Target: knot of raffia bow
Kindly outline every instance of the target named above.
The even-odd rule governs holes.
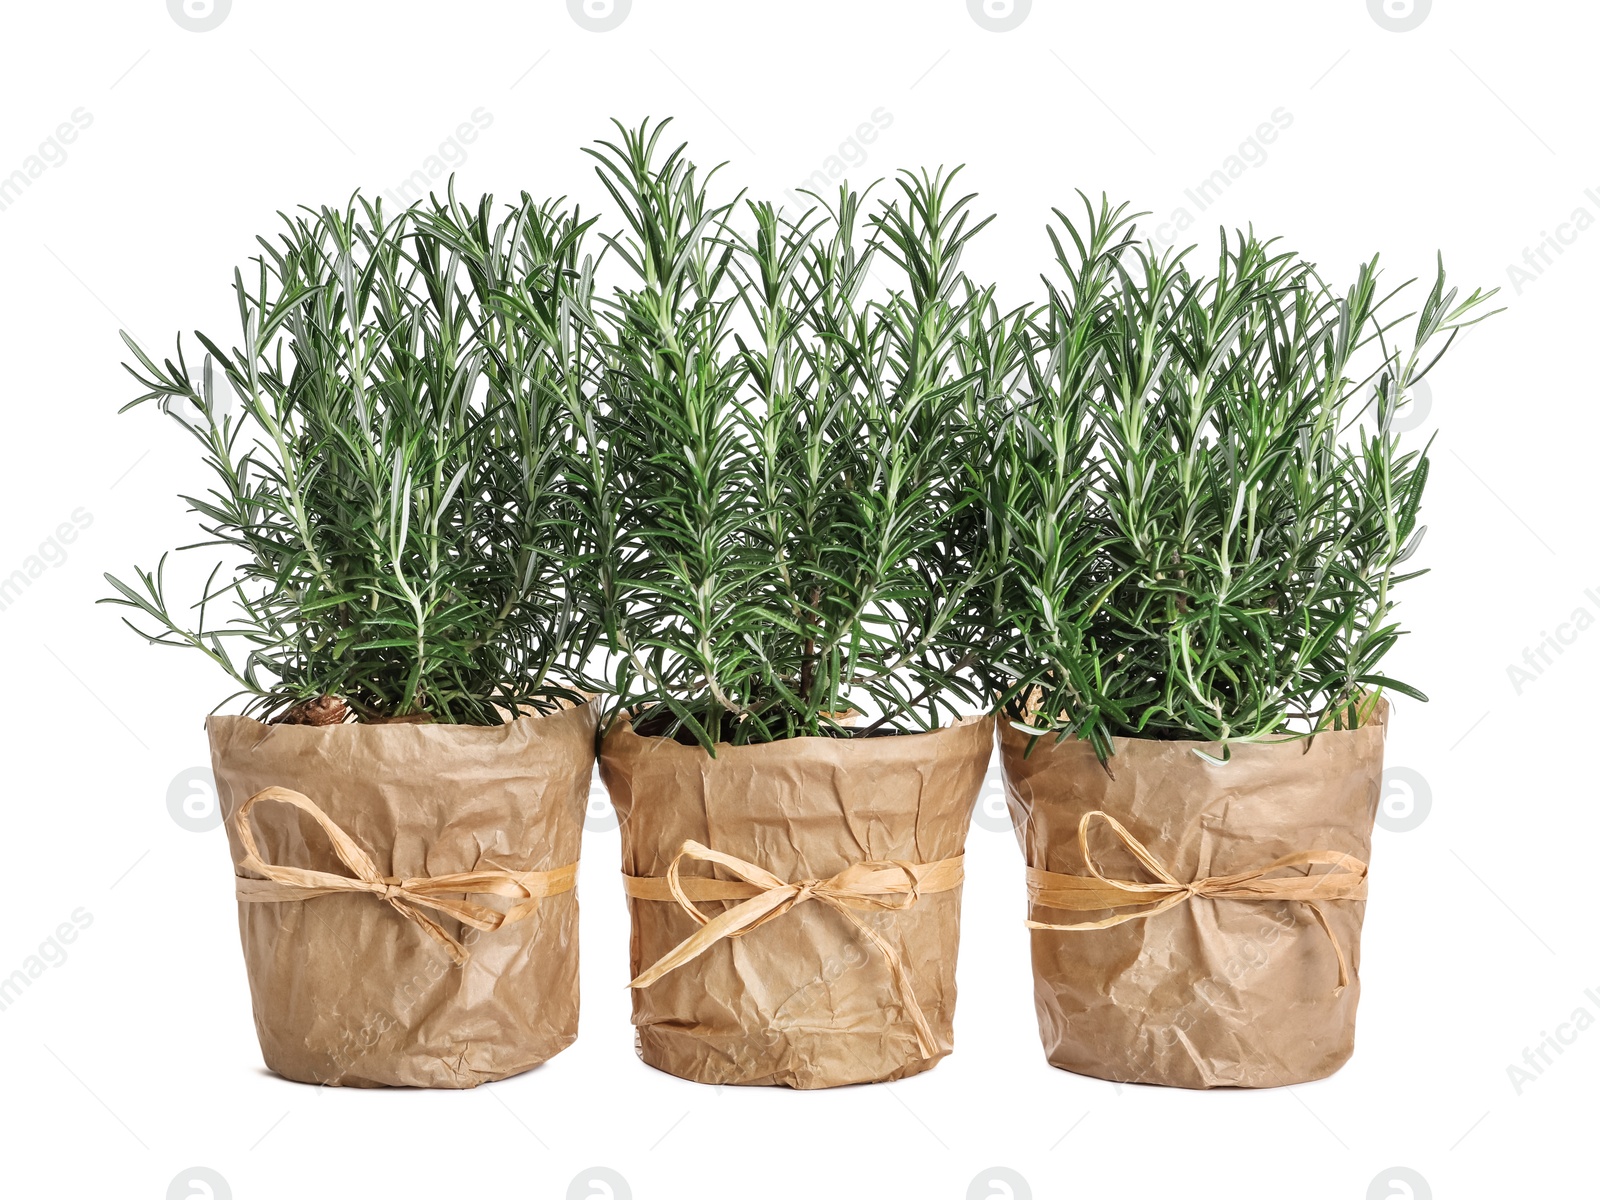
[[[244,853],[237,870],[253,872],[262,878],[236,876],[236,897],[243,903],[284,903],[343,893],[367,893],[383,900],[445,948],[459,966],[469,957],[466,948],[423,909],[432,909],[480,931],[494,931],[530,916],[543,898],[570,890],[575,884],[577,863],[546,871],[481,870],[426,877],[398,878],[381,875],[370,856],[314,802],[300,792],[272,786],[249,797],[234,815],[234,826]],[[336,855],[354,874],[350,876],[268,863],[262,859],[248,818],[259,802],[286,803],[309,814],[326,833]],[[458,897],[469,894],[506,896],[520,901],[505,912]]]
[[[1027,921],[1028,928],[1043,930],[1095,930],[1151,917],[1195,898],[1250,901],[1292,901],[1307,905],[1330,940],[1338,962],[1338,989],[1346,987],[1350,973],[1345,953],[1320,902],[1365,899],[1368,864],[1348,854],[1331,851],[1309,851],[1284,856],[1253,870],[1183,882],[1172,875],[1135,836],[1110,814],[1097,810],[1082,815],[1077,836],[1083,859],[1092,877],[1054,873],[1038,868],[1028,867],[1027,879],[1031,902],[1037,906],[1076,911],[1111,910],[1140,906],[1139,911],[1121,912],[1099,920],[1066,925]],[[1104,820],[1140,864],[1156,878],[1155,883],[1108,878],[1100,869],[1089,846],[1089,829],[1097,819]],[[1330,870],[1315,874],[1298,873],[1274,877],[1275,873],[1291,867],[1326,865]]]
[[[855,909],[899,911],[911,908],[926,894],[951,890],[962,882],[962,860],[959,856],[927,864],[875,859],[854,864],[830,878],[786,881],[759,866],[689,839],[669,866],[665,878],[624,876],[628,895],[638,900],[674,900],[702,927],[633,980],[629,987],[644,988],[699,956],[723,939],[741,936],[809,901],[821,902],[841,914],[880,951],[888,966],[924,1057],[933,1057],[939,1050],[931,1027],[916,997],[900,950],[857,916]],[[737,877],[737,881],[681,876],[681,864],[686,859],[719,865]],[[694,901],[740,901],[718,915],[707,915]]]

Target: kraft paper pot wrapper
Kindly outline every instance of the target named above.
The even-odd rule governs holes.
[[[1230,895],[1167,896],[1172,908],[1102,929],[1031,931],[1036,1009],[1047,1059],[1059,1068],[1104,1079],[1196,1088],[1281,1086],[1327,1077],[1353,1052],[1366,867],[1380,794],[1387,704],[1362,729],[1321,733],[1313,739],[1232,745],[1229,763],[1210,764],[1191,751],[1198,748],[1219,756],[1219,746],[1194,742],[1114,738],[1109,775],[1087,743],[1045,736],[1036,741],[1007,723],[1001,731],[1002,762],[1013,821],[1028,865],[1095,885],[1080,848],[1080,825],[1088,812],[1113,817],[1175,882],[1189,884],[1255,872],[1281,858],[1321,853],[1320,865],[1296,865],[1268,873],[1266,891],[1305,886],[1314,875],[1334,894],[1344,884],[1348,898],[1307,901],[1239,896],[1263,880],[1232,886]],[[1092,858],[1106,878],[1161,885],[1104,817],[1094,817],[1086,831]],[[1031,890],[1030,919],[1048,925],[1117,918],[1162,896],[1130,894],[1115,908],[1069,910],[1037,903],[1039,892]],[[1348,983],[1339,986],[1341,953]]]
[[[670,866],[688,841],[745,864],[744,871],[765,872],[769,883],[743,892],[792,902],[746,933],[714,941],[701,954],[633,991],[637,1051],[648,1065],[701,1083],[822,1087],[896,1079],[927,1070],[952,1049],[962,847],[992,749],[993,719],[972,718],[936,732],[867,738],[801,738],[753,746],[718,745],[716,756],[671,739],[639,736],[624,719],[604,739],[599,766],[621,823],[623,868],[632,917],[631,965],[637,977],[703,928],[665,889]],[[739,883],[739,871],[701,857],[685,857],[679,865],[684,889],[698,896]],[[692,900],[708,919],[742,908],[742,898]],[[835,902],[771,885],[818,884]],[[909,874],[920,878],[916,897],[909,895]],[[635,892],[651,887],[660,898],[642,898]]]
[[[432,724],[267,725],[239,716],[210,717],[207,725],[217,786],[240,890],[274,891],[246,861],[235,817],[248,798],[269,787],[303,794],[368,857],[376,875],[427,891],[427,880],[463,872],[505,873],[554,872],[564,890],[527,903],[528,915],[484,932],[425,904],[390,903],[382,889],[239,904],[240,933],[262,1053],[268,1068],[289,1079],[320,1084],[464,1088],[529,1070],[573,1043],[578,1021],[578,909],[568,870],[578,858],[594,758],[595,707],[584,705],[491,727]],[[329,831],[289,803],[259,801],[248,815],[262,863],[352,879],[355,872],[335,851]],[[501,914],[518,906],[517,894],[487,894],[488,884],[463,882],[459,891],[440,893],[440,903],[467,902]],[[428,933],[403,907],[432,922],[460,951]]]

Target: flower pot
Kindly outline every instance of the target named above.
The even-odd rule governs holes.
[[[208,720],[214,771],[235,867],[241,938],[260,1044],[267,1067],[288,1079],[321,1084],[463,1088],[526,1071],[572,1044],[578,1015],[576,866],[593,760],[595,713],[588,705],[490,727],[432,724],[265,725],[241,716]]]
[[[1194,742],[1115,738],[1108,772],[1085,742],[1030,737],[1007,724],[1001,731],[1002,760],[1012,817],[1028,866],[1036,1008],[1047,1059],[1056,1067],[1104,1079],[1196,1088],[1281,1086],[1325,1077],[1351,1057],[1359,987],[1359,936],[1365,908],[1366,866],[1380,793],[1386,712],[1382,707],[1364,727],[1298,740],[1233,745],[1227,764],[1210,764],[1192,751],[1220,754],[1220,747]]]
[[[697,1082],[815,1088],[900,1078],[926,1070],[951,1051],[963,845],[992,748],[993,719],[977,717],[931,733],[861,738],[810,737],[754,746],[719,745],[714,758],[701,747],[638,734],[624,720],[603,740],[600,768],[621,823],[623,867],[631,907],[634,1020],[639,1055],[650,1066]]]

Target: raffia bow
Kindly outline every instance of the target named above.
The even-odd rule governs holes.
[[[937,1041],[915,994],[901,952],[856,915],[854,910],[902,911],[915,905],[922,895],[951,890],[963,881],[961,856],[924,864],[874,859],[855,864],[829,878],[788,882],[755,864],[688,839],[670,865],[664,878],[624,876],[628,896],[639,900],[674,901],[702,927],[633,980],[629,987],[644,988],[699,956],[723,939],[740,936],[808,901],[821,902],[847,918],[880,951],[889,968],[924,1058],[938,1053]],[[686,859],[716,864],[738,877],[738,881],[681,876],[681,863]],[[694,900],[740,901],[717,916],[709,916],[697,907]]]
[[[1029,866],[1026,879],[1031,903],[1042,907],[1081,911],[1116,909],[1145,905],[1150,906],[1087,923],[1057,924],[1027,921],[1029,929],[1064,931],[1102,929],[1154,916],[1195,898],[1252,901],[1290,901],[1307,904],[1328,937],[1338,960],[1338,990],[1349,984],[1347,957],[1319,902],[1364,899],[1366,895],[1368,864],[1350,855],[1331,851],[1308,851],[1281,857],[1259,868],[1230,875],[1208,877],[1185,883],[1176,878],[1118,821],[1105,811],[1095,810],[1082,815],[1078,833],[1079,847],[1091,877],[1055,873]],[[1096,819],[1104,820],[1143,867],[1157,877],[1157,883],[1111,879],[1100,870],[1089,847],[1089,829]],[[1326,865],[1328,872],[1272,878],[1273,873],[1292,867]]]
[[[272,786],[249,797],[234,815],[234,825],[244,853],[237,870],[253,872],[263,878],[236,876],[236,897],[243,903],[279,903],[301,901],[332,894],[365,893],[382,899],[446,949],[458,966],[469,958],[466,948],[423,910],[433,909],[477,930],[493,931],[531,916],[541,900],[575,887],[577,863],[546,871],[481,870],[428,877],[395,878],[382,875],[366,851],[303,793]],[[308,813],[326,833],[338,858],[353,872],[352,876],[272,864],[262,860],[249,820],[252,809],[260,802],[283,802]],[[498,895],[520,900],[505,912],[457,897],[467,894]]]

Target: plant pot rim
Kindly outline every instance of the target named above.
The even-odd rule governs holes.
[[[1382,698],[1362,725],[1356,728],[1329,729],[1307,734],[1276,734],[1246,741],[1240,740],[1224,743],[1213,740],[1114,736],[1110,739],[1113,749],[1111,760],[1115,761],[1119,747],[1134,748],[1171,747],[1194,750],[1201,749],[1216,757],[1215,752],[1229,745],[1236,751],[1259,748],[1270,749],[1297,744],[1306,749],[1320,738],[1361,734],[1377,728],[1386,734],[1392,712],[1389,699]],[[1089,742],[1073,734],[1058,738],[1055,731],[1045,730],[1036,733],[1025,731],[1009,718],[1001,718],[999,723],[1001,740],[1022,741],[1049,740],[1051,745],[1077,745],[1089,747]]]
[[[211,713],[205,719],[205,727],[209,734],[215,725],[232,722],[259,728],[265,736],[325,736],[330,737],[405,736],[416,731],[449,731],[420,734],[425,737],[465,738],[502,736],[507,731],[536,722],[566,717],[573,713],[598,713],[592,696],[581,703],[562,702],[561,707],[548,713],[523,712],[514,718],[494,725],[425,721],[400,721],[378,722],[347,721],[326,725],[291,724],[265,722],[247,715]]]
[[[905,746],[927,739],[946,736],[955,732],[988,723],[992,728],[997,719],[994,713],[978,713],[961,717],[936,729],[899,733],[890,738],[841,738],[813,735],[784,738],[766,742],[739,744],[722,741],[715,743],[716,757],[720,759],[724,753],[736,756],[780,746],[812,745],[842,748],[847,753],[857,753],[861,747]],[[699,743],[687,744],[668,736],[639,734],[634,728],[631,713],[624,712],[619,714],[603,738],[608,742],[614,737],[632,737],[641,741],[677,746],[686,751],[695,751],[709,756],[709,752]]]

